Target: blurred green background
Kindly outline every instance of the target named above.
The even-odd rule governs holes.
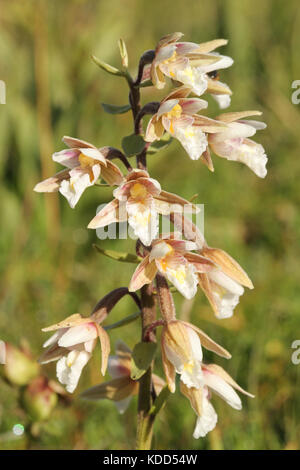
[[[126,104],[128,91],[122,78],[108,76],[90,61],[90,53],[116,66],[120,64],[117,41],[121,36],[127,43],[131,71],[135,71],[141,52],[154,47],[161,36],[174,31],[183,31],[187,41],[201,42],[221,37],[231,40],[222,52],[235,58],[234,66],[223,72],[221,77],[234,91],[231,110],[261,109],[268,130],[257,134],[256,140],[265,146],[269,159],[267,179],[260,180],[247,167],[214,157],[215,173],[211,173],[199,162],[191,161],[177,142],[148,159],[151,176],[159,179],[164,189],[188,198],[198,192],[198,202],[205,203],[205,235],[210,245],[223,248],[239,261],[254,282],[255,289],[245,293],[232,319],[217,321],[201,292],[192,302],[185,302],[177,293],[175,297],[179,316],[196,324],[233,353],[231,362],[206,355],[227,369],[241,385],[256,395],[256,399],[243,398],[243,411],[235,411],[215,396],[213,403],[219,415],[218,427],[204,439],[193,440],[195,415],[186,399],[176,392],[156,422],[154,447],[162,449],[300,449],[300,367],[291,363],[292,341],[300,339],[299,238],[299,151],[300,107],[291,103],[291,82],[300,78],[300,10],[298,0],[224,0],[173,1],[119,0],[25,1],[1,0],[0,23],[0,79],[7,83],[7,105],[0,105],[0,196],[1,218],[0,247],[0,338],[19,346],[25,339],[37,358],[46,335],[40,329],[77,311],[87,316],[96,302],[114,287],[128,284],[134,267],[99,256],[91,246],[97,240],[95,232],[85,229],[98,204],[111,200],[111,189],[93,187],[85,192],[75,210],[70,209],[65,199],[56,194],[44,195],[33,193],[34,184],[58,169],[51,159],[52,152],[65,148],[60,140],[64,134],[82,138],[99,146],[110,145],[120,147],[122,137],[132,132],[131,113],[115,116],[105,114],[99,103]],[[86,388],[101,381],[99,348],[86,368],[72,400],[60,401],[49,419],[35,425],[24,409],[21,397],[22,389],[0,378],[0,448],[61,449],[126,449],[134,447],[136,399],[121,418],[112,402],[86,403],[75,397]],[[140,336],[138,322],[111,333],[112,344],[121,336],[132,348]],[[135,311],[132,300],[123,299],[106,322],[113,322]],[[134,241],[100,241],[102,247],[134,252]],[[154,100],[163,95],[152,88],[143,90],[143,102]],[[21,438],[13,439],[10,431],[17,422],[26,428]],[[43,370],[55,379],[55,366],[50,364]],[[220,112],[209,97],[211,116]],[[162,369],[157,359],[157,372]]]

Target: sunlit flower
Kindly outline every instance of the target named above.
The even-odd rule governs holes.
[[[54,161],[59,163],[68,169],[61,171],[53,176],[37,184],[34,189],[37,192],[52,192],[59,191],[68,201],[71,208],[74,208],[86,188],[95,184],[100,176],[110,185],[120,184],[123,179],[123,176],[118,167],[109,160],[105,158],[100,149],[82,140],[77,139],[65,136],[63,139],[64,143],[71,148],[54,153],[52,157]]]
[[[199,284],[207,297],[217,317],[221,319],[228,318],[232,316],[235,308],[239,302],[239,298],[244,292],[243,286],[253,289],[253,285],[247,274],[235,260],[224,251],[216,248],[205,247],[198,253],[206,258],[210,259],[214,264],[218,268],[208,273],[198,273]]]
[[[150,283],[158,272],[165,276],[178,290],[186,299],[191,299],[196,294],[198,281],[197,273],[205,273],[214,269],[214,263],[202,256],[191,252],[191,250],[196,250],[197,246],[194,242],[182,240],[176,238],[177,234],[165,234],[153,242],[149,253],[143,260],[137,268],[131,280],[129,287],[129,291],[135,291],[139,289],[144,285]]]
[[[230,358],[230,354],[206,335],[203,331],[191,324],[183,321],[174,320],[165,324],[162,331],[161,339],[162,361],[168,385],[171,392],[175,392],[175,374],[178,373],[182,382],[189,388],[192,387],[198,388],[204,385],[202,369],[202,349],[201,345],[223,357]]]
[[[246,165],[258,176],[264,178],[267,173],[266,164],[268,160],[262,145],[258,144],[249,138],[255,134],[257,130],[266,129],[266,124],[262,122],[250,120],[244,120],[243,118],[254,115],[261,115],[262,113],[258,111],[244,111],[246,112],[227,113],[220,115],[217,119],[229,126],[224,131],[217,134],[212,134],[208,136],[209,145],[215,154],[229,160],[242,162]]]
[[[154,85],[158,88],[163,88],[165,85],[165,76],[180,82],[185,85],[189,86],[196,95],[200,96],[208,89],[208,73],[231,66],[234,61],[229,57],[220,55],[212,51],[221,46],[227,44],[227,41],[222,39],[201,44],[197,44],[189,42],[178,42],[183,35],[180,33],[173,33],[162,38],[157,45],[155,52],[155,57],[151,66],[151,79]]]
[[[106,226],[115,222],[127,221],[134,232],[144,245],[149,246],[152,240],[156,238],[159,228],[159,214],[168,215],[171,211],[175,212],[179,211],[196,210],[192,204],[176,195],[161,190],[160,184],[155,180],[149,177],[148,171],[140,170],[133,170],[126,176],[126,181],[119,186],[113,193],[115,198],[109,203],[93,218],[87,227],[95,229]]]
[[[198,160],[206,149],[208,144],[206,133],[222,132],[226,129],[226,125],[224,125],[218,121],[196,114],[199,110],[207,108],[207,102],[198,98],[187,98],[192,89],[186,87],[181,87],[171,92],[161,103],[157,113],[153,115],[148,125],[145,136],[145,140],[151,142],[161,139],[162,135],[166,131],[179,140],[191,159]]]
[[[118,410],[122,415],[128,407],[133,396],[137,394],[139,389],[139,382],[131,379],[131,359],[132,351],[128,348],[126,344],[121,341],[117,341],[116,348],[116,354],[108,357],[108,371],[112,378],[110,381],[92,387],[84,392],[80,397],[91,400],[109,399],[115,402]],[[159,377],[152,373],[152,378],[153,384],[156,394],[159,394],[165,382]]]
[[[220,366],[213,364],[208,365],[202,364],[202,372],[203,386],[199,388],[192,387],[188,387],[183,383],[181,383],[181,391],[190,401],[192,407],[197,415],[197,419],[193,437],[197,439],[206,436],[206,434],[215,428],[218,417],[210,401],[211,391],[214,392],[222,398],[233,408],[239,410],[243,407],[240,398],[234,389],[250,397],[254,396],[241,388]]]
[[[6,343],[0,343],[0,364],[4,364],[3,367],[3,373],[6,379],[13,384],[19,386],[23,386],[29,384],[38,374],[40,368],[36,361],[32,355],[30,350],[26,347],[17,347],[7,341]]]
[[[103,375],[105,374],[110,348],[109,338],[105,330],[96,322],[91,318],[84,318],[79,314],[74,314],[59,323],[43,329],[42,331],[56,331],[43,345],[47,349],[38,362],[43,364],[48,362],[57,361],[56,371],[59,382],[65,385],[68,392],[73,393],[77,385],[83,369],[91,357],[98,337],[100,339],[102,354],[102,360],[101,371]]]

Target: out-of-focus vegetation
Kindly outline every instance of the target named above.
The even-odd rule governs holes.
[[[205,235],[210,245],[223,248],[238,260],[252,278],[256,289],[245,293],[233,319],[217,321],[201,292],[193,302],[183,302],[179,295],[175,294],[179,315],[195,323],[232,352],[233,358],[228,362],[209,356],[229,371],[241,385],[256,395],[256,399],[243,398],[244,407],[240,412],[233,410],[216,397],[213,401],[219,415],[219,425],[207,438],[197,441],[192,438],[195,416],[187,400],[176,391],[157,421],[155,447],[162,449],[300,449],[300,408],[299,383],[300,367],[291,363],[292,341],[300,338],[299,240],[300,232],[299,149],[300,107],[291,103],[291,81],[299,79],[300,11],[298,1],[263,0],[225,0],[179,1],[113,0],[33,1],[1,0],[0,21],[0,79],[7,83],[7,105],[0,105],[0,199],[1,215],[0,256],[1,281],[0,292],[0,338],[19,346],[22,338],[26,338],[37,358],[46,335],[40,329],[75,312],[87,315],[98,300],[114,287],[128,284],[135,265],[121,264],[97,254],[91,246],[96,240],[95,232],[85,229],[99,203],[110,201],[110,189],[93,187],[87,190],[74,211],[70,209],[65,199],[55,194],[43,195],[32,192],[35,183],[55,172],[56,166],[50,158],[53,151],[62,149],[61,137],[65,134],[85,139],[99,146],[110,145],[120,147],[121,138],[132,132],[131,113],[116,116],[106,115],[99,103],[127,104],[127,90],[123,79],[109,76],[95,66],[90,59],[90,53],[114,65],[119,65],[117,42],[120,36],[127,42],[132,72],[136,67],[139,55],[153,46],[162,35],[175,31],[184,31],[186,40],[200,42],[219,37],[229,38],[229,45],[221,50],[235,59],[235,65],[222,73],[222,80],[228,83],[234,92],[231,110],[260,109],[269,129],[258,134],[256,140],[264,145],[269,156],[268,177],[261,181],[246,167],[214,157],[215,173],[211,174],[200,162],[192,162],[177,143],[149,158],[149,168],[154,178],[159,178],[164,188],[188,198],[198,192],[198,202],[205,203]],[[20,448],[127,449],[134,447],[136,400],[132,402],[128,411],[120,417],[112,402],[89,404],[77,398],[78,393],[89,386],[101,382],[99,349],[86,368],[72,401],[59,402],[50,418],[36,425],[20,401],[19,388],[0,377],[0,448]],[[132,347],[139,337],[139,322],[111,332],[112,345],[120,335]],[[136,310],[130,300],[124,299],[111,313],[110,323]],[[134,241],[101,241],[107,248],[134,252]],[[25,433],[18,439],[12,440],[10,431],[16,423],[25,425]],[[143,101],[152,100],[162,95],[148,87],[144,90]],[[55,378],[55,367],[51,364],[42,370],[50,377]],[[210,100],[210,109],[218,113],[216,105]]]

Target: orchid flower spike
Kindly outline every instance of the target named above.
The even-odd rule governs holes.
[[[206,273],[215,268],[214,263],[208,259],[190,251],[198,249],[196,243],[176,238],[179,234],[173,233],[164,235],[152,242],[151,249],[149,253],[138,266],[132,277],[129,287],[129,291],[135,291],[139,289],[144,285],[152,282],[158,272],[165,276],[178,290],[185,298],[190,299],[196,295],[198,280],[197,273]]]
[[[37,192],[54,192],[59,191],[68,201],[71,208],[74,208],[86,188],[95,184],[100,176],[110,185],[120,184],[123,179],[123,175],[117,166],[109,160],[102,154],[100,149],[85,141],[65,136],[62,141],[71,148],[57,152],[52,155],[53,160],[68,168],[63,170],[51,177],[37,184],[34,189]]]
[[[209,78],[208,74],[217,70],[229,67],[233,64],[233,60],[229,57],[220,55],[212,51],[221,46],[227,44],[227,41],[223,39],[216,40],[200,44],[196,44],[191,42],[178,42],[184,34],[180,33],[173,33],[162,38],[157,45],[155,52],[155,57],[151,66],[151,79],[153,84],[160,89],[165,86],[165,76],[189,86],[194,93],[199,96],[206,92],[208,87]],[[229,94],[226,85],[223,94]]]
[[[189,87],[183,86],[172,91],[161,103],[157,113],[149,121],[145,136],[145,140],[149,142],[160,140],[164,132],[168,132],[177,139],[178,139],[192,160],[198,160],[208,147],[207,134],[211,133],[224,132],[227,125],[215,120],[196,114],[202,109],[207,108],[207,102],[199,98],[187,98],[191,91]]]
[[[48,348],[44,353],[39,360],[40,363],[45,364],[53,361],[57,361],[56,369],[57,377],[60,383],[66,385],[67,392],[73,393],[77,385],[83,369],[91,357],[98,337],[101,343],[102,359],[101,371],[103,376],[106,370],[110,348],[109,338],[105,330],[96,322],[91,318],[85,318],[78,314],[74,314],[59,323],[43,329],[42,331],[56,331],[44,344],[43,347]]]
[[[204,385],[202,369],[202,349],[201,345],[219,355],[228,359],[231,357],[230,353],[216,343],[201,330],[189,323],[177,320],[173,320],[164,324],[161,337],[161,342],[162,360],[168,386],[172,394],[175,390],[175,375],[178,373],[182,382],[189,388],[192,387],[199,388]]]
[[[93,218],[87,227],[95,229],[106,226],[112,223],[117,222],[127,221],[134,232],[144,245],[149,246],[154,238],[156,238],[159,230],[159,214],[168,215],[172,212],[181,212],[185,211],[196,212],[195,206],[184,199],[174,194],[163,191],[159,183],[154,179],[150,178],[148,172],[143,170],[132,170],[127,176],[125,181],[119,187],[114,190],[113,194],[115,198],[109,203]]]
[[[131,360],[132,352],[123,341],[118,340],[116,344],[116,354],[108,357],[108,371],[112,379],[112,380],[90,388],[81,394],[81,397],[90,400],[110,399],[110,400],[114,401],[119,413],[123,414],[128,407],[133,396],[137,394],[139,389],[139,382],[131,379]],[[159,394],[165,383],[162,379],[154,374],[152,374],[152,379],[156,394]]]
[[[215,118],[228,126],[224,131],[217,134],[209,134],[208,139],[209,145],[215,154],[228,160],[241,162],[248,166],[258,177],[263,178],[266,176],[267,172],[266,166],[268,159],[265,153],[263,146],[248,138],[255,134],[257,130],[261,130],[266,128],[266,124],[262,122],[253,120],[244,120],[245,117],[256,115],[261,115],[262,113],[258,111],[247,111],[241,112],[225,113]]]
[[[227,374],[223,368],[215,364],[205,365],[207,364],[202,364],[202,371],[203,385],[201,388],[187,387],[182,381],[180,385],[181,391],[190,401],[192,407],[197,415],[197,419],[193,437],[197,439],[204,436],[215,428],[218,417],[210,401],[211,391],[215,392],[218,395],[233,408],[239,410],[242,408],[242,403],[235,389],[244,394],[250,397],[254,397],[253,395],[243,389]]]

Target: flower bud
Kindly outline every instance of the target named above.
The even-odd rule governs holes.
[[[40,376],[34,379],[29,385],[26,389],[24,395],[24,403],[27,410],[29,414],[34,421],[39,421],[48,419],[56,405],[58,400],[57,395],[50,385],[46,377]]]
[[[14,384],[21,386],[27,384],[35,377],[36,377],[39,371],[39,367],[38,363],[30,358],[29,356],[19,349],[8,343],[6,343],[6,361],[4,365],[4,374],[7,379]]]

